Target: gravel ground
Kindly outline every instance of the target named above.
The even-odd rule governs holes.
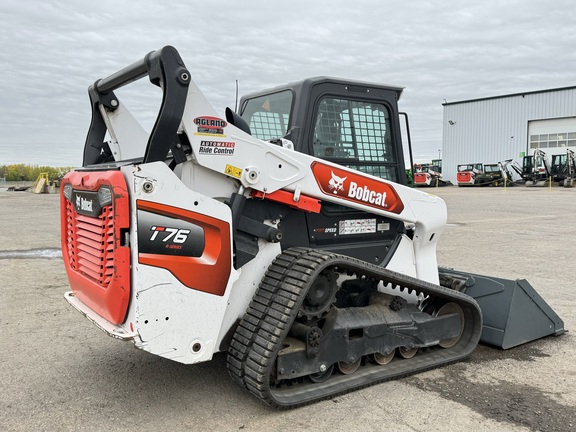
[[[37,195],[27,192],[9,192],[0,188],[0,420],[2,431],[156,431],[160,430],[225,431],[352,431],[565,431],[576,430],[576,344],[572,333],[543,339],[505,351],[481,345],[466,361],[372,387],[298,409],[281,411],[268,408],[231,383],[226,370],[225,355],[219,354],[209,363],[186,366],[139,351],[129,344],[107,337],[66,304],[62,294],[69,288],[59,253],[59,203],[57,195]],[[576,301],[573,294],[574,266],[574,245],[576,241],[576,189],[496,188],[471,189],[448,187],[428,190],[446,200],[449,211],[448,225],[439,242],[438,255],[440,265],[498,277],[527,279],[565,322],[566,329],[575,329]]]

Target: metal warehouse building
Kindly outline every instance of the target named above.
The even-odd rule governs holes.
[[[531,155],[538,148],[543,150],[551,160],[551,155],[565,153],[568,147],[576,152],[576,86],[454,102],[443,103],[443,141],[442,145],[443,167],[443,178],[456,184],[457,165],[473,163],[495,163],[508,159],[515,159],[521,166],[524,154]]]

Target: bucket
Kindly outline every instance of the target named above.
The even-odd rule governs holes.
[[[480,306],[483,316],[483,328],[480,342],[507,349],[550,335],[558,336],[565,333],[564,323],[546,302],[525,279],[511,280],[474,274],[443,268],[439,268],[441,284],[458,290],[474,298]]]

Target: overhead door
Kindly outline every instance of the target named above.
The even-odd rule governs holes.
[[[561,154],[565,153],[567,148],[576,151],[576,117],[569,117],[567,118],[529,121],[528,128],[528,134],[529,138],[528,147],[528,154],[532,154],[535,149],[542,149],[547,155]]]

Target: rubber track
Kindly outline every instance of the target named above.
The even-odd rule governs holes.
[[[300,247],[287,250],[276,258],[267,271],[245,315],[238,326],[228,349],[227,366],[233,381],[243,387],[248,388],[245,382],[244,367],[250,350],[264,322],[267,312],[271,307],[277,295],[277,288],[282,282],[293,261],[297,260],[308,251]],[[297,301],[301,293],[297,292],[286,298],[290,300]],[[281,331],[275,337],[281,337]],[[281,297],[275,300],[282,300]]]
[[[474,299],[462,293],[429,283],[352,258],[315,249],[293,248],[285,251],[274,260],[266,273],[234,335],[228,351],[227,366],[232,379],[268,405],[284,408],[289,408],[313,402],[380,382],[447,364],[467,357],[476,348],[482,329],[482,318],[480,309]],[[466,326],[460,341],[455,347],[448,349],[432,349],[419,354],[412,359],[393,362],[385,366],[365,365],[352,375],[334,375],[324,383],[309,383],[295,382],[290,386],[277,388],[269,384],[278,351],[283,348],[283,343],[313,280],[327,266],[337,266],[339,270],[355,273],[357,277],[365,276],[381,280],[394,286],[458,303],[464,309]]]

